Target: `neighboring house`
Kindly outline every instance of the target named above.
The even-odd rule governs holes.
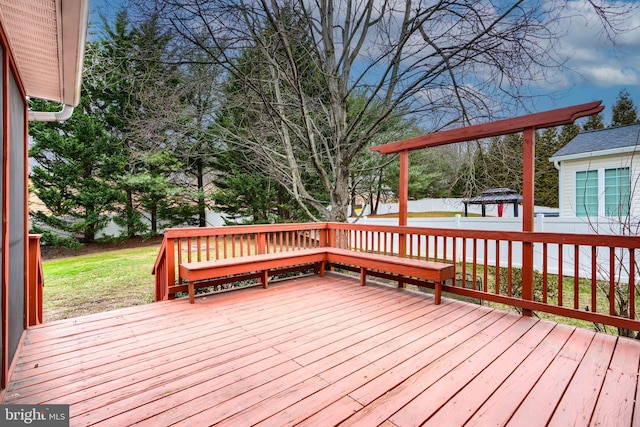
[[[639,185],[640,169],[636,165],[640,159],[635,159],[640,140],[640,123],[619,127],[583,132],[579,134],[549,159],[559,171],[559,198],[560,216],[579,217],[640,217],[640,189]]]
[[[29,120],[60,120],[68,118],[79,101],[84,53],[88,21],[89,0],[0,0],[0,78],[0,113],[2,153],[0,164],[0,224],[0,398],[3,393],[10,376],[14,356],[23,339],[29,316],[27,267],[29,258],[28,234],[28,219],[27,151],[28,133],[27,124]],[[36,97],[59,102],[65,106],[57,113],[28,112],[27,97]]]

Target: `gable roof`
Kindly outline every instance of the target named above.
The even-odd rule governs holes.
[[[591,157],[595,155],[602,155],[626,153],[635,151],[640,144],[640,123],[611,128],[582,132],[580,133],[551,157],[549,161],[559,161]]]
[[[75,107],[79,102],[85,44],[88,24],[89,0],[0,0],[0,17],[27,96],[55,101]]]

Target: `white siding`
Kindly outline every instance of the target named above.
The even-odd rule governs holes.
[[[614,156],[605,156],[563,161],[561,164],[560,177],[560,200],[561,216],[575,217],[575,178],[576,172],[591,170],[600,170],[599,174],[601,199],[604,198],[604,169],[630,167],[631,198],[630,213],[632,217],[640,217],[640,168],[634,166],[636,162],[632,155],[616,155]]]

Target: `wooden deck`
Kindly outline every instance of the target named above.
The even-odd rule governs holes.
[[[371,426],[454,425],[640,425],[640,414],[635,405],[638,395],[640,343],[444,298],[442,305],[434,306],[432,296],[378,286],[359,287],[357,280],[330,273],[323,278],[311,276],[274,284],[268,289],[255,288],[200,298],[192,306],[185,300],[168,301],[41,325],[28,330],[4,403],[70,403],[71,425],[140,425],[155,426],[252,425],[279,426],[296,424],[324,426],[337,424]]]

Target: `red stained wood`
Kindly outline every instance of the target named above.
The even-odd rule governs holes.
[[[29,330],[15,370],[18,379],[10,384],[5,401],[9,403],[71,403],[71,425],[208,425],[217,422],[228,425],[326,425],[345,424],[399,426],[439,420],[440,425],[457,425],[475,414],[479,423],[503,424],[524,419],[572,425],[577,420],[609,422],[614,416],[625,425],[631,425],[635,403],[640,344],[632,340],[615,338],[448,299],[436,307],[430,295],[374,285],[359,287],[358,279],[328,272],[324,278],[310,276],[274,283],[267,289],[256,288],[199,298],[194,306],[180,299],[37,326]]]
[[[459,363],[449,373],[437,373],[431,378],[413,382],[418,386],[412,393],[415,397],[406,405],[392,416],[390,420],[399,425],[412,425],[419,423],[431,416],[449,401],[453,392],[462,389],[485,369],[487,365],[497,358],[516,342],[531,339],[532,335],[540,336],[542,331],[547,331],[549,326],[545,324],[539,324],[530,320],[520,319],[499,335],[472,354],[468,352],[459,354],[455,361]],[[419,374],[424,377],[425,372]],[[534,331],[530,331],[533,326]]]
[[[640,359],[640,350],[634,341],[624,338],[618,338],[615,351],[608,369],[605,378],[591,421],[591,425],[630,425],[635,403],[636,390],[638,379],[638,366]]]
[[[536,129],[559,126],[572,123],[578,118],[600,113],[605,107],[600,105],[603,101],[594,101],[594,102],[537,113],[475,125],[433,133],[413,138],[372,147],[371,150],[386,154],[398,153],[407,150],[413,150],[436,146],[521,132],[528,128]]]
[[[571,381],[556,408],[549,423],[550,426],[588,426],[594,409],[615,348],[616,338],[598,333],[594,338]],[[613,405],[617,405],[617,402],[609,402]]]
[[[523,387],[528,393],[509,422],[512,426],[521,426],[527,424],[546,425],[556,408],[556,404],[561,398],[572,379],[596,333],[586,330],[576,329],[559,354],[544,372],[540,372],[541,377],[530,391]],[[504,416],[496,410],[492,410],[485,406],[471,419],[470,424],[485,425],[493,422],[498,425],[500,420],[504,420]]]

